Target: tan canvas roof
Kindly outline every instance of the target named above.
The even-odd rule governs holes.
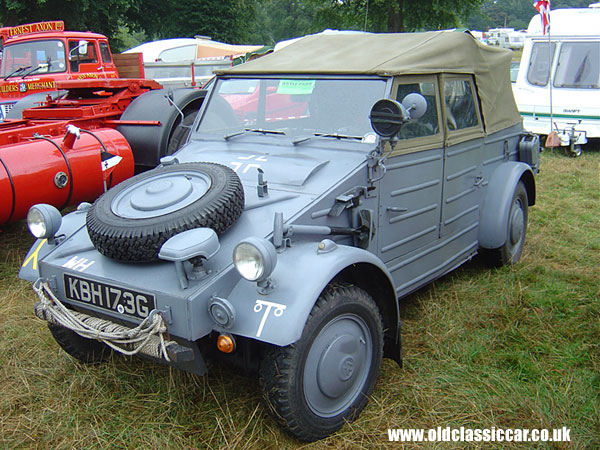
[[[235,67],[216,72],[222,74],[347,74],[393,76],[397,75],[453,73],[474,75],[481,101],[486,130],[489,133],[511,126],[521,121],[512,93],[509,69],[512,54],[509,50],[488,46],[479,42],[468,33],[441,31],[437,32],[386,34],[319,34],[307,36],[277,52]]]

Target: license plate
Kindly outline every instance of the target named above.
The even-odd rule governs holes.
[[[155,299],[154,295],[128,289],[118,287],[95,281],[85,279],[66,274],[64,274],[64,280],[65,294],[68,299],[78,302],[94,306],[121,314],[143,319],[155,308]]]

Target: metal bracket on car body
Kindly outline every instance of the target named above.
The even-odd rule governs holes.
[[[333,217],[339,217],[344,210],[360,206],[360,197],[367,197],[369,191],[373,190],[374,188],[359,186],[350,191],[349,191],[344,194],[339,196],[335,198],[335,203],[328,213],[328,216]]]

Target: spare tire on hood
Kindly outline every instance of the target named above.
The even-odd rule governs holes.
[[[236,173],[228,167],[213,163],[184,163],[161,166],[133,177],[117,185],[98,198],[87,212],[86,223],[89,236],[96,249],[105,256],[122,261],[141,262],[156,260],[161,246],[171,237],[179,233],[193,228],[208,227],[220,234],[227,230],[241,215],[244,205],[244,193],[242,184]]]

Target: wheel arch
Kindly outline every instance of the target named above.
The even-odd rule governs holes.
[[[374,255],[362,249],[338,244],[334,251],[320,254],[316,251],[318,243],[297,243],[279,255],[276,268],[271,277],[275,285],[274,290],[266,295],[258,294],[256,284],[243,279],[239,280],[227,298],[236,311],[236,317],[244,319],[235,321],[235,325],[229,329],[221,329],[216,325],[214,330],[240,335],[278,346],[284,346],[294,343],[300,338],[311,311],[322,293],[332,282],[342,282],[357,286],[369,293],[379,308],[384,322],[386,350],[384,355],[400,363],[400,320],[393,282],[384,264]],[[299,282],[298,274],[302,274],[305,281]],[[275,310],[279,310],[279,315],[274,315]]]
[[[506,226],[510,209],[512,196],[518,183],[523,181],[528,197],[528,206],[534,205],[536,193],[534,176],[530,167],[526,163],[510,161],[503,163],[495,169],[489,181],[481,208],[478,238],[480,247],[484,249],[493,249],[501,247],[507,240],[507,230]]]
[[[181,116],[177,108],[185,113],[195,108],[199,109],[203,102],[206,95],[206,91],[188,88],[181,88],[169,91],[165,89],[150,91],[140,96],[133,101],[124,112],[121,117],[122,121],[131,120],[160,121],[160,126],[136,125],[120,125],[116,128],[127,140],[133,150],[135,165],[149,168],[154,167],[159,163],[161,157],[166,155],[170,138],[177,126],[181,121]],[[173,107],[167,97],[172,92],[173,102],[178,108]]]
[[[392,359],[401,365],[401,342],[400,338],[401,324],[398,303],[394,288],[387,275],[378,267],[370,263],[363,262],[348,266],[340,272],[333,278],[332,282],[340,282],[354,285],[366,291],[374,300],[381,314],[383,320],[384,334],[384,357]]]

